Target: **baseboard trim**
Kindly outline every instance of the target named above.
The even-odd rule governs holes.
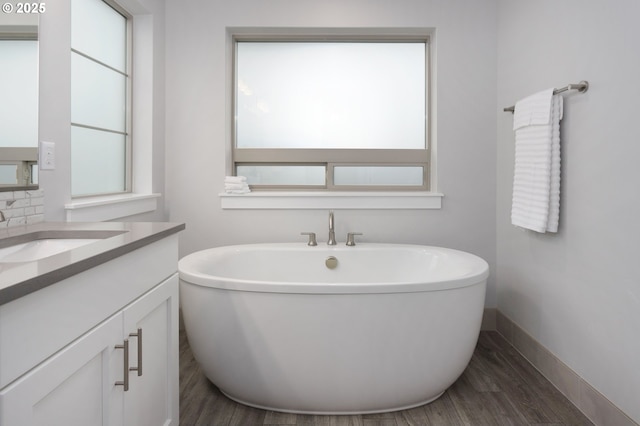
[[[497,331],[497,308],[485,308],[482,320],[481,327],[481,331]]]
[[[615,405],[582,378],[518,325],[498,310],[494,309],[495,329],[545,377],[583,413],[597,426],[640,426]],[[485,309],[485,316],[491,308]]]

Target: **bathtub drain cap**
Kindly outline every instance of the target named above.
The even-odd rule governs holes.
[[[325,261],[325,263],[326,267],[330,269],[334,269],[336,268],[338,264],[338,260],[337,258],[333,256],[329,256]]]

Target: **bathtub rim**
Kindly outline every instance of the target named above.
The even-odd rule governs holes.
[[[194,263],[211,253],[230,251],[240,251],[265,247],[307,250],[313,250],[319,248],[303,246],[298,243],[258,243],[221,246],[200,250],[187,255],[179,260],[179,276],[181,281],[189,284],[221,290],[267,293],[310,294],[369,294],[402,293],[441,291],[467,287],[480,284],[485,285],[490,272],[488,263],[482,258],[474,254],[460,250],[436,246],[413,244],[371,243],[362,243],[355,247],[334,246],[320,247],[329,255],[333,253],[346,252],[360,248],[403,248],[417,250],[430,249],[463,256],[476,263],[477,267],[473,274],[428,282],[418,281],[402,281],[379,283],[351,283],[347,282],[329,283],[311,283],[295,281],[287,282],[264,281],[233,278],[206,274],[187,269]]]

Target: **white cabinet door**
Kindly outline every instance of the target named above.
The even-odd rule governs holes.
[[[123,386],[116,386],[114,382],[123,380],[123,350],[114,348],[122,343],[122,313],[118,313],[107,320],[5,388],[0,393],[0,424],[4,426],[94,426],[115,426],[123,424]]]
[[[124,396],[125,424],[129,426],[145,426],[178,425],[178,275],[174,275],[124,309],[124,333],[129,335],[129,364],[130,368],[129,389]],[[139,352],[140,348],[142,352],[140,365]],[[136,335],[141,331],[142,340]],[[138,371],[141,365],[142,371]]]

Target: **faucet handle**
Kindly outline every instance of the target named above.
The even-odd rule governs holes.
[[[309,237],[307,245],[310,246],[317,246],[316,235],[315,233],[311,232],[302,232],[301,235],[306,235]]]
[[[362,233],[356,232],[349,232],[351,233],[347,233],[347,238],[346,245],[349,246],[354,246],[356,245],[354,236],[355,237],[357,235],[363,235]]]

